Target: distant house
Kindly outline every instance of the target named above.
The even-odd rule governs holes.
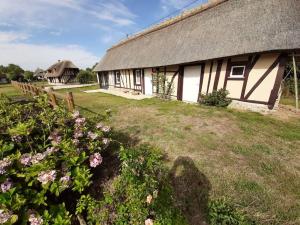
[[[172,83],[173,87],[171,95],[179,100],[198,103],[202,95],[206,95],[222,88],[228,90],[233,103],[239,106],[250,109],[254,108],[273,109],[278,103],[280,88],[288,55],[293,52],[299,53],[300,45],[300,24],[299,17],[300,7],[299,0],[212,0],[207,3],[130,37],[111,47],[95,68],[101,88],[114,88],[138,91],[142,94],[149,95],[155,95],[160,92],[157,80],[158,74],[163,74],[168,81]]]
[[[9,83],[9,79],[8,79],[6,74],[0,72],[0,84],[5,84]]]
[[[47,69],[47,72],[45,76],[50,84],[59,84],[76,83],[77,81],[76,77],[79,72],[79,68],[72,63],[73,62],[66,60],[62,60],[64,61],[59,61]]]
[[[33,75],[34,78],[38,80],[44,80],[45,79],[46,71],[43,70],[39,68],[37,68]]]

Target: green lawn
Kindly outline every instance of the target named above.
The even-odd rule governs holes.
[[[281,104],[288,105],[295,107],[295,103],[296,105],[295,101],[296,101],[294,96],[291,96],[287,97],[283,96],[280,101]],[[299,103],[300,105],[300,102]]]
[[[282,120],[273,116],[265,116],[261,114],[187,104],[175,101],[168,102],[155,99],[148,99],[140,101],[130,100],[110,95],[98,93],[86,94],[81,91],[96,88],[91,87],[72,90],[76,103],[81,111],[88,116],[100,113],[107,109],[112,109],[111,124],[119,134],[119,139],[129,144],[146,142],[158,147],[166,153],[166,165],[175,170],[184,171],[189,185],[196,182],[195,192],[201,193],[205,192],[211,199],[225,196],[233,202],[236,207],[243,211],[253,219],[262,224],[300,224],[300,118],[295,117]],[[198,209],[194,199],[197,193],[190,193],[188,186],[181,185],[181,191],[187,194],[183,204],[189,209]],[[17,94],[10,86],[0,86],[0,93],[6,92],[10,96]],[[189,165],[178,162],[183,159],[190,161]],[[61,90],[62,93],[71,90]]]

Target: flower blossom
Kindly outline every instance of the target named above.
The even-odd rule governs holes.
[[[38,179],[37,177],[38,181],[39,181],[44,185],[48,183],[49,182],[53,182],[55,180],[56,176],[56,171],[54,170],[50,170],[52,171],[48,171],[40,172],[38,175]]]
[[[152,219],[148,218],[150,219],[145,220],[145,225],[153,225],[154,224]]]
[[[10,212],[6,212],[2,209],[0,209],[0,224],[3,224],[7,222],[11,219],[12,215],[12,213]]]
[[[104,126],[102,129],[102,131],[106,133],[110,131],[112,129],[108,126]]]
[[[72,143],[77,146],[78,144],[79,146],[80,141],[79,140],[75,138],[75,139],[72,140]]]
[[[50,155],[54,153],[59,151],[59,149],[55,147],[50,147],[46,149],[45,155]]]
[[[83,133],[82,130],[78,129],[76,129],[73,136],[76,140],[77,139],[83,137]]]
[[[153,198],[152,195],[148,195],[146,199],[146,202],[149,204],[151,204]]]
[[[32,157],[31,154],[27,153],[26,153],[22,155],[20,159],[21,164],[25,165],[26,166],[30,165]]]
[[[158,190],[155,190],[153,193],[153,198],[157,198],[158,196]]]
[[[77,119],[80,115],[79,111],[75,111],[72,115],[73,120],[74,119]]]
[[[15,142],[20,143],[22,141],[22,137],[19,135],[15,135],[11,137],[12,141]]]
[[[110,139],[106,138],[103,138],[102,142],[104,145],[108,145],[110,143]]]
[[[59,144],[62,140],[62,136],[60,136],[58,131],[56,130],[54,131],[49,135],[48,139],[52,141],[53,144]]]
[[[12,188],[13,184],[14,183],[10,180],[12,179],[6,179],[6,181],[4,181],[1,185],[1,191],[4,193],[8,191]]]
[[[95,153],[89,157],[90,166],[94,168],[98,166],[102,163],[103,159],[101,155],[99,154],[101,153]]]
[[[2,160],[0,160],[0,174],[4,174],[6,172],[6,168],[12,164],[11,160],[9,158],[5,158]]]
[[[32,156],[31,161],[32,164],[36,164],[43,160],[46,156],[46,154],[40,153],[35,154],[37,155]]]
[[[96,140],[98,138],[98,134],[94,133],[89,131],[87,135],[88,138],[92,140]]]
[[[70,183],[71,179],[69,175],[66,175],[60,178],[60,182],[65,186],[68,187]]]
[[[75,127],[80,127],[84,125],[86,120],[85,118],[77,118],[75,121]]]
[[[96,123],[96,128],[99,129],[100,129],[104,126],[103,125],[102,123],[98,123],[97,125]]]
[[[30,214],[29,219],[30,225],[41,225],[43,223],[43,219],[39,216],[37,216],[34,214]]]

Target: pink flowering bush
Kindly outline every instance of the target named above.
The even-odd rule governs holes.
[[[1,96],[0,104],[0,224],[29,224],[33,225],[50,224],[70,224],[74,218],[62,196],[66,192],[71,195],[80,196],[92,183],[93,172],[100,167],[104,160],[103,153],[109,148],[111,141],[111,128],[106,125],[103,118],[93,122],[81,116],[79,112],[70,113],[65,109],[60,107],[53,109],[48,105],[46,97],[39,97],[33,102],[26,104],[11,104],[9,99]]]
[[[109,185],[104,193],[104,198],[98,201],[90,195],[82,195],[77,204],[76,214],[86,215],[87,224],[114,224],[153,225],[157,224],[162,225],[186,225],[187,223],[181,215],[179,211],[174,208],[171,189],[167,181],[167,174],[163,165],[162,156],[160,152],[146,145],[134,148],[126,149],[122,147],[119,152],[119,157],[121,161],[121,168],[120,175],[114,179],[111,185]]]

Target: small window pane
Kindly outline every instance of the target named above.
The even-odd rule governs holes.
[[[234,66],[233,68],[232,66],[231,76],[236,76],[243,77],[244,75],[245,67],[243,66]]]
[[[120,83],[120,72],[118,70],[116,73],[116,83]]]
[[[141,71],[140,70],[136,70],[135,73],[135,83],[138,85],[142,84],[141,83]]]

